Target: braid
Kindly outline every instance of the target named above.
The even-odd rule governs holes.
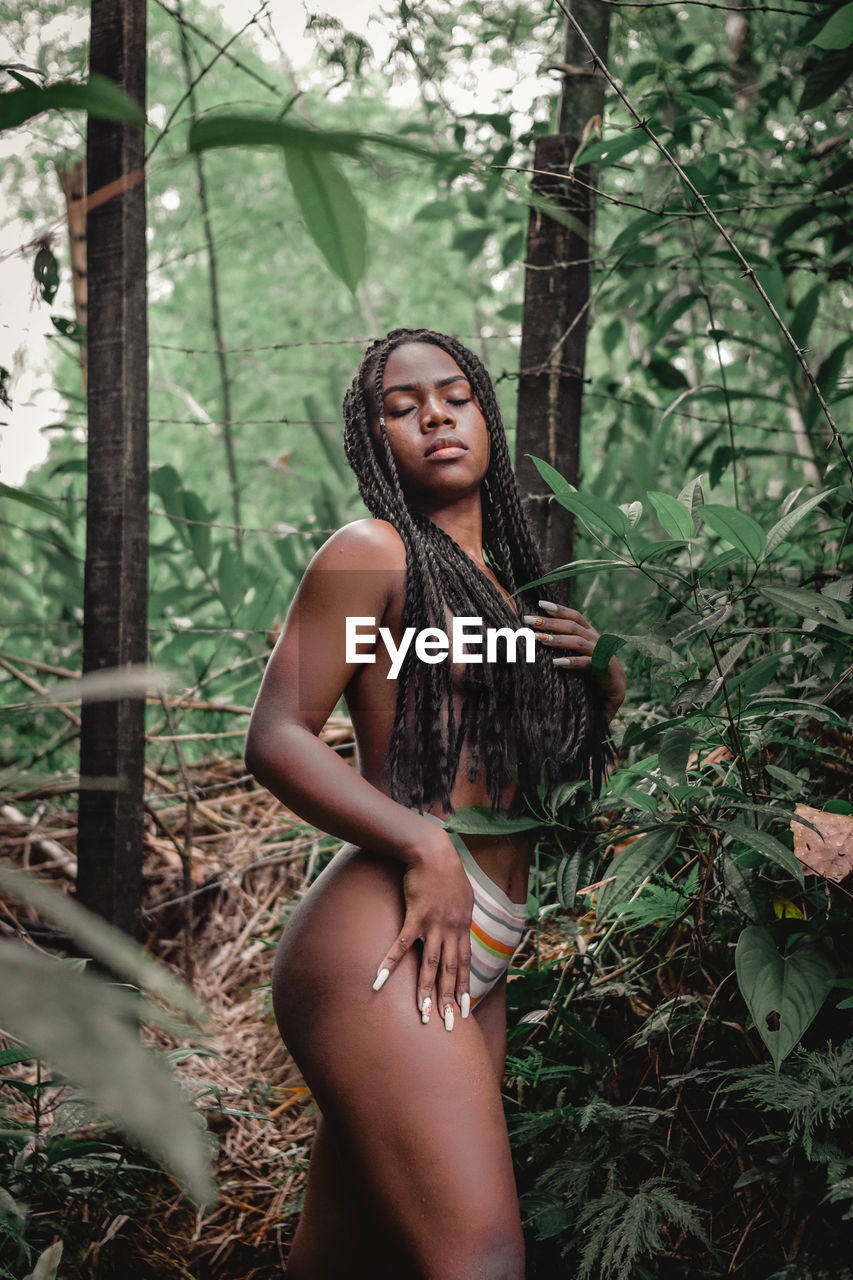
[[[449,811],[463,747],[467,744],[469,781],[483,774],[493,808],[500,807],[506,782],[513,773],[518,779],[517,805],[537,791],[543,761],[547,783],[590,776],[599,787],[610,755],[604,711],[596,686],[583,672],[557,672],[550,652],[537,645],[535,662],[466,664],[458,725],[455,712],[452,663],[418,664],[411,646],[400,670],[395,718],[387,758],[393,796],[417,809],[434,800]],[[438,346],[452,356],[469,381],[490,433],[490,462],[481,486],[484,553],[508,593],[518,597],[520,612],[538,611],[535,588],[519,592],[517,586],[543,577],[541,561],[521,505],[501,417],[491,380],[479,359],[455,338],[427,330],[397,329],[370,345],[344,399],[344,448],[368,511],[395,526],[404,544],[407,568],[402,626],[446,629],[448,616],[481,615],[485,626],[517,628],[518,618],[500,592],[447,532],[407,504],[392,452],[383,411],[382,386],[386,362],[396,346],[420,342]],[[379,422],[379,443],[375,445],[369,427],[374,415]]]

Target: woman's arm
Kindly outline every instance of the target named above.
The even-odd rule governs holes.
[[[378,965],[390,973],[418,937],[425,939],[418,988],[418,1005],[432,995],[438,973],[439,1000],[456,997],[460,1004],[468,990],[472,893],[455,848],[444,830],[423,816],[409,810],[364,779],[318,736],[346,687],[363,663],[346,661],[346,617],[374,617],[378,627],[405,571],[405,551],[395,530],[384,522],[365,520],[345,527],[319,551],[305,574],[267,667],[250,721],[245,754],[247,767],[274,795],[318,828],[403,863],[406,916],[398,939]]]

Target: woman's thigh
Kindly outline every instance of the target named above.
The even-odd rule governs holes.
[[[517,1202],[495,1063],[476,1017],[457,1020],[451,1033],[436,1014],[423,1026],[416,1005],[417,955],[411,951],[379,993],[371,989],[377,965],[400,928],[403,908],[398,867],[345,849],[343,861],[324,872],[294,915],[280,947],[274,982],[274,1003],[282,1032],[328,1123],[329,1133],[374,1212],[397,1237],[420,1275],[431,1277],[523,1276]]]

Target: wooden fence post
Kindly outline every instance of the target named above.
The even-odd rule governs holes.
[[[573,159],[586,134],[603,111],[605,80],[590,63],[589,56],[567,22],[562,66],[563,82],[557,133],[536,139],[532,189],[565,208],[573,223],[567,227],[532,207],[529,220],[518,407],[516,471],[527,512],[548,568],[571,561],[574,553],[573,521],[565,510],[548,501],[550,494],[526,454],[544,458],[575,486],[579,477],[581,416],[595,201],[589,168],[581,165],[572,179]],[[602,0],[570,0],[572,11],[603,59],[607,54],[611,7]]]
[[[143,130],[89,117],[87,147],[88,213],[88,490],[83,642],[83,672],[143,663],[147,660],[147,588],[148,512],[146,250],[145,182],[140,180],[145,142]],[[126,931],[137,931],[141,899],[145,725],[145,698],[83,703],[81,733],[81,779],[78,846],[78,895],[85,904]],[[90,70],[113,79],[145,110],[146,0],[91,0]],[[99,204],[96,193],[126,176],[125,189]],[[110,786],[87,786],[86,780],[115,779]]]

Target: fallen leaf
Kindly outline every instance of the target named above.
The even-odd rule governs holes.
[[[796,814],[814,825],[817,831],[795,820],[791,823],[795,855],[807,872],[820,875],[835,882],[840,882],[853,872],[853,815],[832,813],[801,804],[796,804]]]

